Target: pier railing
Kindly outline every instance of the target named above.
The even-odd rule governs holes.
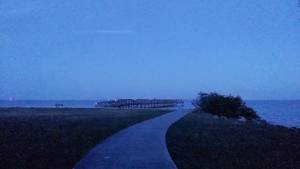
[[[135,108],[165,108],[172,107],[183,106],[184,103],[183,100],[179,99],[120,99],[116,100],[102,101],[96,103],[95,107],[117,108],[128,108],[126,109]]]

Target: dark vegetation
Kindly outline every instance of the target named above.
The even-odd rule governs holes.
[[[7,169],[70,169],[92,148],[107,137],[120,130],[141,121],[166,113],[168,111],[158,110],[125,110],[103,109],[62,109],[40,108],[0,108],[0,168]]]
[[[196,110],[172,125],[169,129],[167,135],[167,146],[172,157],[179,169],[296,169],[300,168],[300,129],[276,126],[265,123],[261,123],[257,121],[247,122],[243,122],[233,119],[229,119],[215,118],[212,114],[201,112],[201,110]]]
[[[231,118],[236,118],[243,117],[247,119],[248,120],[255,119],[259,119],[259,118],[256,112],[251,108],[246,106],[245,102],[238,96],[228,96],[222,95],[215,93],[199,93],[199,94],[198,98],[194,101],[194,105],[198,108],[206,112],[214,114],[219,116],[223,116]]]

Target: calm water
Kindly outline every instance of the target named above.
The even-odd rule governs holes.
[[[290,127],[300,127],[300,100],[288,101],[247,101],[247,105],[255,109],[261,117],[271,123],[275,124],[284,125]],[[93,108],[97,100],[61,100],[55,101],[51,100],[47,101],[29,100],[25,101],[20,100],[16,101],[8,101],[0,100],[0,107],[54,107],[55,103],[60,103],[64,104],[64,107],[70,107],[81,108],[79,107],[88,108]],[[189,100],[185,102],[185,107],[189,108],[193,107]]]
[[[288,126],[289,127],[299,127],[300,129],[300,100],[296,100],[290,101],[282,100],[284,101],[247,101],[247,105],[253,108],[257,111],[261,118],[265,119],[266,120],[270,123]]]

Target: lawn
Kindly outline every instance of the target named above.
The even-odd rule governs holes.
[[[172,125],[167,132],[167,143],[169,151],[172,157],[179,169],[300,169],[300,129],[282,127],[271,125],[266,123],[244,122],[240,122],[236,120],[228,119],[223,119],[217,118],[209,114],[198,111],[194,111],[182,119]]]
[[[106,109],[90,109],[66,108],[62,109],[46,108],[0,108],[0,168],[7,169],[70,169],[93,147],[108,137],[120,130],[134,124],[163,114],[169,112],[165,110],[128,110]]]

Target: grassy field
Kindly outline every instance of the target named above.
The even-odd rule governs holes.
[[[77,161],[93,147],[106,138],[120,130],[134,124],[168,112],[161,110],[123,110],[101,109],[70,109],[34,108],[0,108],[0,168],[7,169],[71,169]]]
[[[171,155],[179,169],[300,169],[300,129],[291,129],[284,127],[270,125],[266,123],[244,122],[240,122],[236,120],[223,119],[215,118],[209,114],[195,111],[189,114],[185,117],[171,126],[167,134],[167,144]]]

